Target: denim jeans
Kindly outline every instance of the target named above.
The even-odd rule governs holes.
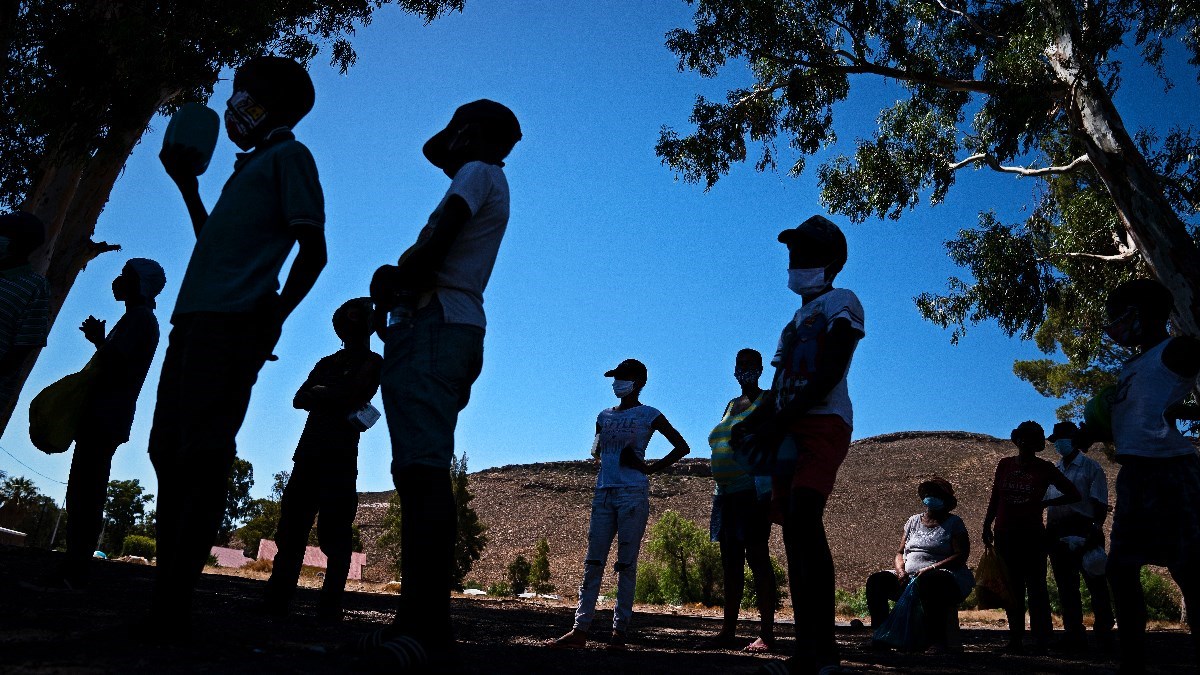
[[[592,623],[606,563],[613,539],[618,539],[617,558],[614,568],[618,575],[617,600],[612,627],[617,631],[626,631],[631,620],[636,581],[637,560],[649,513],[648,486],[597,489],[593,500],[583,578],[579,591],[579,604],[576,614],[574,628],[586,632]]]

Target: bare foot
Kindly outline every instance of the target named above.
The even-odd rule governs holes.
[[[772,647],[770,642],[765,641],[760,637],[746,647],[741,651],[752,653],[767,653],[771,651]]]
[[[548,643],[547,646],[554,648],[581,648],[585,646],[588,638],[588,633],[577,629],[573,629],[560,637]]]

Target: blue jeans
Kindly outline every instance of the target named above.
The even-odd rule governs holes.
[[[581,631],[588,631],[594,617],[596,604],[604,574],[604,568],[614,536],[618,541],[617,558],[614,568],[618,575],[617,600],[612,627],[617,631],[626,631],[631,620],[636,581],[637,560],[649,513],[648,486],[638,487],[597,489],[593,500],[583,578],[579,591],[579,604],[576,614],[574,628]]]

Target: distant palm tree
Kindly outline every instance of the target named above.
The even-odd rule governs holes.
[[[15,477],[13,478],[6,478],[0,486],[0,500],[19,508],[30,503],[39,493],[32,480],[24,477]]]

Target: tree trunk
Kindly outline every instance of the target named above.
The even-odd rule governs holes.
[[[47,228],[45,245],[30,257],[34,269],[48,277],[50,288],[50,325],[53,325],[71,287],[87,263],[106,251],[119,250],[119,246],[91,241],[96,223],[127,160],[155,113],[175,93],[164,90],[160,95],[146,98],[142,113],[123,128],[110,131],[103,145],[93,156],[73,161],[59,161],[49,152],[47,165],[38,178],[23,208],[41,218]],[[14,375],[17,383],[9,400],[0,400],[0,435],[4,432],[14,410],[21,390],[41,351],[34,351]]]
[[[1080,32],[1073,5],[1067,0],[1049,0],[1043,4],[1055,25],[1057,36],[1046,52],[1050,66],[1059,78],[1070,87],[1067,109],[1077,137],[1085,146],[1092,165],[1110,193],[1122,223],[1156,277],[1171,291],[1175,302],[1175,326],[1183,333],[1200,338],[1200,251],[1164,195],[1159,178],[1152,170],[1127,130],[1089,55],[1080,53]]]

